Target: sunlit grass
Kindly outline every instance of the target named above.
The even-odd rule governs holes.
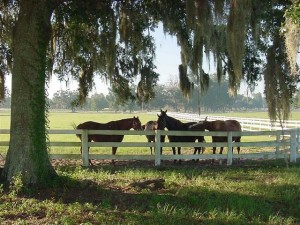
[[[79,166],[57,166],[56,170],[60,176],[58,183],[49,189],[38,190],[24,190],[15,195],[3,190],[0,196],[0,224],[142,224],[228,224],[295,225],[300,223],[299,204],[300,188],[299,172],[300,174],[299,164],[290,165],[287,169],[285,164],[280,161],[262,162],[258,161],[254,162],[249,161],[243,165],[230,167],[222,166],[200,166],[196,164],[189,164],[157,167],[146,165],[126,164],[126,166],[105,164],[89,169],[85,169]],[[148,180],[162,180],[162,185],[158,188],[152,185],[133,185],[140,184]]]
[[[19,188],[23,185],[16,179],[14,188],[9,191],[0,186],[0,224],[136,224],[229,224],[290,225],[300,224],[300,206],[299,202],[300,190],[300,165],[287,163],[283,160],[245,160],[240,163],[229,167],[224,165],[212,164],[207,161],[194,162],[188,161],[181,165],[168,162],[159,167],[154,167],[154,163],[144,162],[118,162],[114,165],[100,161],[94,168],[84,169],[78,159],[79,164],[59,165],[54,166],[59,177],[49,189]],[[50,113],[50,129],[73,129],[72,122],[77,124],[89,120],[104,122],[115,119],[136,116],[138,114],[70,113]],[[150,150],[146,148],[119,148],[116,154],[145,154],[150,155]],[[50,141],[67,142],[80,142],[76,135],[50,135]],[[52,147],[50,153],[79,153],[79,147]],[[272,136],[242,138],[242,141],[258,141],[275,140]],[[142,123],[152,120],[156,120],[156,114],[139,114]],[[0,129],[9,129],[9,117],[1,115]],[[111,154],[111,148],[91,148],[91,153]],[[124,141],[146,141],[146,136],[126,136]],[[250,153],[258,151],[275,151],[274,149],[242,148],[242,153]],[[142,185],[145,180],[162,181],[161,186],[149,185]],[[188,154],[192,154],[193,150],[185,147],[182,152]],[[172,154],[171,149],[166,147],[163,154]],[[8,139],[8,135],[1,135],[1,140]],[[211,149],[207,148],[205,154],[211,153]],[[210,142],[212,138],[208,137],[206,141]],[[4,146],[0,151],[7,151]]]
[[[86,112],[79,112],[75,113],[69,112],[49,112],[49,129],[63,129],[70,130],[74,129],[73,124],[77,125],[83,122],[92,120],[93,121],[104,123],[114,120],[133,117],[138,115],[143,125],[150,120],[157,120],[157,115],[154,113],[108,113]],[[70,134],[53,134],[49,135],[49,141],[62,142],[80,142],[76,135]],[[117,154],[150,154],[150,148],[123,148],[118,148]],[[50,153],[54,154],[58,153],[79,154],[79,147],[51,147]],[[242,142],[261,141],[267,141],[276,140],[275,136],[250,136],[248,137],[242,137]],[[0,129],[9,129],[10,123],[10,112],[5,111],[0,114],[1,118],[0,125]],[[145,136],[139,135],[126,135],[124,138],[124,142],[146,142],[147,140]],[[242,148],[241,153],[249,153],[265,151],[275,151],[274,148],[246,147],[248,148]],[[231,113],[226,116],[233,116],[242,115],[246,118],[248,116],[252,118],[256,117],[263,118],[266,112],[256,113],[258,112],[253,113]],[[111,154],[111,148],[91,148],[90,153],[96,153]],[[9,141],[9,134],[0,134],[1,141]],[[184,148],[182,152],[188,154],[193,151],[189,148]],[[171,154],[171,149],[166,147],[164,150],[164,154]],[[7,152],[7,147],[0,147],[0,153]],[[211,142],[211,137],[207,136],[205,138],[207,142]],[[204,152],[207,154],[212,152],[210,147]]]

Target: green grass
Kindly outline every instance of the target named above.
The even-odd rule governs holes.
[[[49,129],[73,129],[73,124],[77,125],[83,122],[91,120],[100,122],[104,123],[109,121],[114,120],[138,116],[143,124],[150,120],[157,120],[157,115],[148,113],[134,113],[130,114],[124,113],[107,113],[85,112],[72,113],[70,112],[49,112]],[[63,135],[49,135],[49,140],[59,142],[79,142],[79,139],[74,135]],[[139,148],[118,148],[117,154],[149,154],[150,150],[147,148]],[[75,154],[79,153],[79,147],[52,147],[50,153],[54,154],[59,153],[70,153]],[[1,111],[0,114],[0,129],[9,129],[10,123],[10,113]],[[246,142],[257,141],[266,141],[275,140],[277,137],[263,136],[253,136],[251,137],[243,137],[242,141]],[[146,142],[147,140],[145,136],[141,136],[133,135],[135,136],[125,135],[124,141],[134,142],[135,141]],[[258,152],[263,151],[274,151],[274,148],[246,148],[242,149],[242,153]],[[96,153],[111,154],[111,148],[91,148],[90,153]],[[9,135],[0,135],[1,141],[9,141]],[[262,114],[252,113],[248,113],[249,117],[255,117]],[[171,149],[169,148],[164,149],[164,154],[171,154]],[[7,147],[0,147],[0,152],[7,152]],[[193,150],[185,148],[184,152],[189,154]],[[207,136],[205,138],[207,142],[211,142],[211,137]],[[229,116],[236,116],[239,114],[230,114]],[[208,150],[204,153],[211,153],[211,150]],[[239,115],[244,115],[244,113],[240,113]]]
[[[205,166],[193,163],[188,163],[181,165],[169,165],[156,168],[148,164],[138,163],[129,163],[113,165],[103,164],[90,169],[84,169],[77,165],[59,166],[55,169],[61,177],[54,182],[54,187],[43,189],[35,189],[17,188],[22,185],[18,182],[10,191],[1,191],[0,202],[0,224],[132,224],[250,224],[283,225],[300,224],[300,208],[299,199],[300,193],[299,164],[290,165],[288,169],[282,161],[260,162],[249,162],[242,165],[229,167],[223,166]],[[145,181],[149,181],[151,184],[145,185]]]
[[[300,224],[300,178],[300,163],[288,164],[283,160],[252,160],[235,163],[230,167],[207,161],[194,162],[185,161],[180,165],[169,161],[163,163],[161,167],[154,167],[154,162],[134,161],[117,161],[115,167],[108,161],[98,161],[95,166],[88,169],[81,168],[81,160],[63,160],[52,162],[60,178],[53,180],[53,186],[46,188],[33,188],[23,187],[22,182],[17,178],[12,182],[9,190],[0,185],[0,224],[64,224],[68,225],[87,224],[168,224],[172,225],[187,224],[226,224],[289,225]],[[113,119],[131,117],[137,114],[68,113],[50,113],[50,129],[72,129],[72,122],[78,124],[84,121],[91,120],[105,122]],[[1,111],[0,129],[9,128],[9,113],[6,117]],[[49,137],[59,141],[80,141],[73,135],[65,135],[64,137],[58,136]],[[142,123],[156,119],[156,115],[150,114],[139,114]],[[120,148],[116,154],[125,154],[127,150]],[[138,150],[150,155],[149,149]],[[71,151],[64,149],[57,149],[54,151]],[[78,153],[80,149],[74,148],[74,153]],[[242,151],[253,151],[253,149],[242,149]],[[141,135],[140,139],[146,141],[145,137]],[[92,151],[100,152],[99,148]],[[106,149],[107,153],[110,154],[110,150]],[[166,150],[169,155],[171,150]]]

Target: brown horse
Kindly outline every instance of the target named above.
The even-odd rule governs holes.
[[[203,129],[203,128],[210,131],[241,131],[241,126],[239,122],[235,120],[224,120],[226,121],[221,120],[211,121],[207,121],[207,117],[204,121],[201,121],[194,125],[194,129]],[[212,136],[212,141],[215,142],[227,142],[227,137],[225,136]],[[234,136],[233,138],[232,136],[232,141],[236,142],[240,142],[241,138],[241,136]],[[213,154],[217,153],[216,152],[216,147],[213,147]],[[240,148],[238,145],[237,149],[238,155],[240,152]],[[224,147],[221,147],[220,150],[220,154],[222,154],[223,150]]]
[[[142,126],[143,130],[157,130],[158,128],[158,122],[156,121],[149,121],[144,125]],[[146,135],[146,137],[149,143],[151,142],[155,142],[155,136],[153,135]],[[164,142],[165,140],[165,136],[162,135],[161,138],[161,142]],[[152,156],[152,147],[150,147],[151,153]],[[162,152],[162,149],[161,150]]]
[[[141,122],[140,121],[138,117],[132,117],[134,118],[120,119],[122,120],[111,121],[107,123],[99,123],[91,121],[88,121],[80,124],[75,128],[77,129],[98,130],[129,130],[133,128],[135,130],[142,130]],[[89,135],[88,136],[88,142],[94,141],[95,142],[122,142],[124,135],[109,135],[95,134],[91,134]],[[115,155],[117,150],[117,147],[112,147],[112,154]],[[81,140],[81,135],[77,133],[76,137],[77,135]],[[91,160],[89,160],[89,161],[92,166]],[[82,147],[80,148],[81,152],[82,152]]]

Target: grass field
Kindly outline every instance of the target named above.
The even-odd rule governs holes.
[[[283,160],[275,160],[263,161],[259,160],[243,161],[230,167],[209,162],[198,163],[185,161],[181,165],[166,161],[161,167],[155,168],[152,162],[131,161],[117,162],[114,167],[109,161],[98,162],[94,167],[87,169],[81,167],[81,160],[63,161],[53,161],[53,165],[59,176],[49,188],[35,188],[23,187],[22,183],[18,177],[12,182],[9,190],[5,189],[0,185],[0,224],[43,224],[47,225],[58,224],[69,225],[126,224],[189,225],[193,224],[222,225],[248,224],[259,225],[293,225],[300,224],[300,178],[300,163],[289,164]],[[86,120],[107,121],[114,117],[122,118],[131,117],[137,114],[123,114],[81,113],[50,113],[50,129],[72,129],[72,122],[78,124]],[[1,114],[0,129],[9,128],[9,115]],[[140,118],[143,124],[149,120],[155,120],[157,115],[141,114]],[[68,140],[77,140],[75,135],[69,135]],[[144,149],[149,155],[149,150]]]
[[[183,224],[227,224],[292,225],[300,224],[300,209],[299,198],[300,194],[299,163],[287,167],[282,161],[258,162],[246,162],[242,165],[229,167],[216,165],[199,166],[199,164],[167,165],[158,168],[139,162],[118,164],[114,166],[107,163],[100,164],[90,169],[84,169],[78,165],[56,165],[56,170],[60,178],[54,181],[52,188],[34,189],[22,188],[22,183],[16,178],[8,192],[0,187],[0,224],[66,224],[70,225],[83,224],[150,224],[172,224],[176,225]]]
[[[92,120],[93,121],[97,121],[103,123],[113,120],[121,119],[126,118],[130,118],[134,116],[138,116],[143,124],[150,120],[157,120],[157,115],[154,113],[134,113],[130,114],[124,113],[107,113],[85,112],[72,113],[70,112],[50,112],[49,117],[49,129],[73,129],[73,124],[77,125],[83,122]],[[49,141],[62,142],[68,141],[71,142],[79,142],[79,139],[74,135],[69,134],[65,135],[60,134],[58,135],[49,135]],[[117,154],[149,154],[150,150],[147,148],[137,148],[118,148]],[[51,147],[50,153],[56,154],[57,153],[69,153],[73,154],[75,153],[79,153],[79,147]],[[9,129],[10,123],[10,112],[0,112],[0,129]],[[267,141],[275,140],[277,137],[263,136],[244,137],[242,141]],[[146,142],[147,140],[145,136],[134,136],[126,135],[123,142],[129,141],[129,142],[133,141]],[[273,151],[273,148],[266,148],[262,149],[255,147],[251,148],[243,149],[243,153],[266,151]],[[96,153],[111,154],[111,148],[91,148],[91,153]],[[0,135],[1,140],[5,141],[9,141],[9,135]],[[164,149],[164,154],[172,154],[170,148]],[[185,148],[183,152],[190,154],[193,150],[189,148]],[[7,149],[7,147],[0,147],[0,152],[5,152]],[[211,136],[204,137],[207,142],[211,142]],[[258,114],[256,112],[251,114],[248,113],[249,117],[254,117]],[[243,113],[232,115],[233,116],[244,115]],[[211,153],[210,149],[209,151],[204,152],[207,153]]]

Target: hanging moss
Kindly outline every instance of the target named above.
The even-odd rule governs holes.
[[[218,1],[214,1],[214,11],[216,19],[217,22],[220,23],[223,17],[224,13],[225,0],[216,0]]]
[[[91,90],[93,86],[93,70],[92,66],[87,66],[89,67],[83,68],[81,70],[79,80],[79,97],[78,102],[82,105],[85,101],[86,98]]]
[[[187,68],[185,67],[181,64],[180,66],[179,64],[179,83],[180,89],[182,92],[184,96],[184,97],[189,98],[191,96],[192,90],[192,85],[187,75]]]
[[[270,119],[274,121],[278,119],[281,120],[285,120],[289,118],[290,108],[291,104],[290,100],[295,92],[296,88],[297,80],[290,76],[288,72],[289,70],[289,66],[287,61],[285,57],[283,57],[284,53],[283,42],[281,37],[277,36],[274,41],[273,45],[269,49],[267,55],[267,63],[265,71],[264,70],[265,88],[266,99],[268,106],[268,111]]]
[[[298,71],[297,63],[297,59],[298,51],[300,43],[300,33],[299,28],[300,30],[300,25],[293,22],[292,18],[287,17],[283,28],[283,33],[285,40],[285,46],[290,67],[291,73],[294,75],[296,75]]]
[[[242,77],[242,69],[243,63],[244,49],[245,31],[247,22],[249,18],[251,7],[251,0],[232,0],[230,4],[230,11],[227,26],[227,46],[228,54],[232,63],[233,72],[232,75],[235,76],[230,79],[233,81],[229,84],[233,85],[240,82]],[[230,85],[230,89],[234,92],[236,91],[236,87]]]

